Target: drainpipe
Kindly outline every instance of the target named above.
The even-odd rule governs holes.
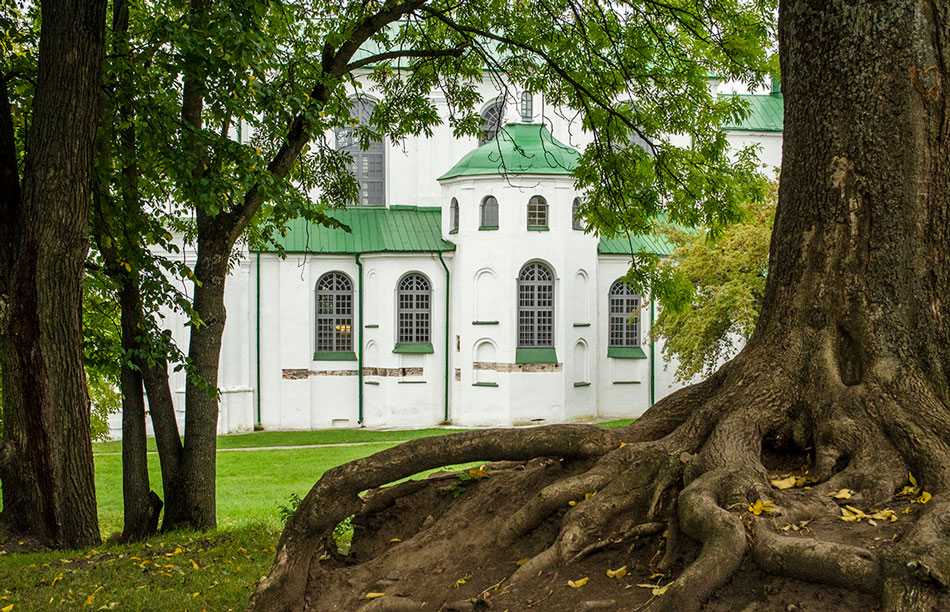
[[[655,309],[655,301],[651,295],[650,304],[650,388],[650,406],[655,405],[655,343],[653,331],[654,331]]]
[[[261,425],[261,362],[260,335],[260,323],[261,319],[260,312],[260,306],[261,302],[260,297],[261,293],[260,289],[261,277],[261,263],[260,250],[256,254],[256,307],[255,311],[256,317],[256,414],[256,424]]]
[[[358,267],[358,290],[359,294],[358,307],[358,317],[359,323],[358,340],[359,344],[357,353],[358,357],[358,425],[362,426],[364,419],[363,359],[364,357],[364,331],[363,310],[364,298],[363,275],[363,268],[360,258],[360,253],[355,253],[355,261]]]
[[[444,373],[445,377],[444,396],[444,422],[449,423],[449,399],[450,371],[449,365],[450,347],[450,333],[449,316],[450,294],[450,273],[444,260],[440,250],[438,256],[446,276],[445,313],[445,354]]]

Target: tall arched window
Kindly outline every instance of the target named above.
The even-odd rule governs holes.
[[[548,205],[545,199],[541,196],[537,196],[530,197],[527,210],[527,228],[548,228]]]
[[[519,275],[518,288],[519,301],[518,305],[519,327],[518,346],[522,348],[541,347],[553,347],[554,305],[554,274],[548,266],[539,262],[530,262],[523,267]]]
[[[347,167],[359,183],[360,190],[358,199],[354,204],[358,206],[385,206],[385,156],[383,142],[379,140],[371,140],[367,149],[362,149],[355,127],[336,129],[337,150],[348,153],[352,160]],[[352,118],[360,125],[368,125],[375,105],[372,101],[353,98]]]
[[[572,206],[572,229],[577,230],[584,230],[584,224],[580,214],[580,209],[581,203],[580,198],[574,198]]]
[[[456,198],[452,198],[450,205],[450,225],[451,223],[450,231],[455,232],[459,230],[460,222],[460,211],[459,204]]]
[[[493,139],[501,128],[504,106],[502,99],[491,104],[481,113],[482,121],[481,135],[479,139],[479,145],[485,144]]]
[[[640,347],[639,313],[642,300],[622,278],[611,286],[609,294],[609,347]]]
[[[426,277],[417,273],[407,274],[399,283],[397,300],[398,304],[398,328],[397,343],[430,343],[430,312],[431,298],[430,283]]]
[[[497,199],[493,196],[488,195],[482,200],[480,208],[480,228],[497,228],[499,225],[499,212]]]
[[[353,313],[353,296],[352,283],[347,276],[339,272],[331,272],[321,276],[316,285],[316,352],[353,352],[352,337]]]

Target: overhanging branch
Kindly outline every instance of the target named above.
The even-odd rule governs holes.
[[[422,50],[418,51],[406,50],[394,51],[377,54],[349,63],[346,67],[347,72],[372,64],[398,58],[428,58],[451,57],[458,57],[462,54],[463,50],[459,48],[457,49],[435,50]]]

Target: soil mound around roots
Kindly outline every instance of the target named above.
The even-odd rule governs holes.
[[[311,566],[305,610],[375,611],[410,610],[437,612],[486,610],[571,612],[588,610],[627,611],[655,609],[665,595],[664,588],[696,560],[701,546],[683,534],[671,534],[665,522],[626,536],[612,536],[598,549],[572,563],[539,569],[512,582],[513,573],[556,541],[566,512],[597,491],[579,496],[506,547],[493,543],[504,522],[547,486],[587,472],[595,461],[540,458],[529,461],[485,464],[480,471],[436,474],[424,481],[413,481],[367,493],[361,510],[353,518],[354,533],[351,548],[345,557],[335,550]],[[746,557],[738,571],[705,602],[701,609],[711,612],[793,612],[870,611],[880,609],[879,597],[856,589],[805,582],[776,573],[766,573],[752,557]],[[883,556],[900,541],[924,506],[906,495],[864,510],[891,510],[896,518],[847,520],[851,499],[837,499],[824,512],[791,525],[778,513],[744,511],[748,538],[754,538],[755,522],[766,521],[789,537],[862,547]],[[803,486],[776,491],[773,501],[779,507],[809,493]],[[950,598],[942,597],[934,610],[950,610]],[[675,546],[675,561],[663,565]],[[605,535],[617,532],[605,527]]]

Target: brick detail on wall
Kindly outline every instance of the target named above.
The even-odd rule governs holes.
[[[347,370],[319,370],[297,369],[282,369],[282,378],[288,380],[299,380],[306,379],[311,376],[357,376],[359,371],[355,369]],[[363,367],[363,376],[390,377],[422,377],[424,374],[423,368],[419,367],[395,368],[385,368]]]
[[[559,363],[553,364],[549,363],[527,364],[499,363],[500,362],[473,362],[473,370],[491,370],[508,373],[515,372],[524,372],[528,373],[541,372],[559,372],[563,371],[563,363]]]

